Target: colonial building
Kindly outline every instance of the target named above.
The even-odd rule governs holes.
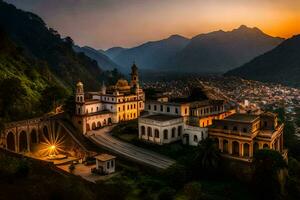
[[[213,119],[222,119],[232,113],[225,109],[225,103],[223,100],[217,101],[211,100],[195,101],[171,102],[156,100],[157,101],[152,100],[150,101],[146,101],[145,110],[147,114],[139,118],[139,138],[146,141],[162,145],[181,140],[186,144],[196,146],[200,141],[208,136],[208,131],[207,126],[211,124]]]
[[[229,158],[251,162],[253,157],[254,152],[259,149],[267,148],[279,151],[286,157],[286,152],[283,148],[283,132],[284,124],[278,122],[277,115],[269,112],[258,115],[250,114],[234,114],[224,119],[218,119],[214,120],[213,125],[209,126],[209,137],[214,138],[220,150],[224,156]]]
[[[126,121],[138,118],[140,114],[144,109],[144,94],[143,90],[139,87],[138,72],[138,67],[134,64],[131,69],[131,79],[130,84],[125,80],[121,79],[115,85],[106,87],[103,83],[101,90],[97,92],[84,92],[84,87],[82,82],[78,82],[76,86],[76,113],[73,117],[73,122],[76,127],[85,135],[89,130],[93,130],[109,124],[115,123],[119,123],[121,121]]]

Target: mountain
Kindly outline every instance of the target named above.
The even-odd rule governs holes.
[[[249,28],[243,25],[236,29],[226,32],[221,30],[205,34],[201,34],[191,39],[190,43],[181,51],[176,55],[169,66],[178,71],[191,72],[210,72],[215,73],[224,72],[237,67],[249,61],[255,57],[264,53],[272,49],[282,42],[284,39],[272,37],[267,35],[257,28]]]
[[[17,9],[15,6],[8,4],[0,0],[0,128],[3,121],[19,120],[42,115],[43,114],[53,110],[56,106],[63,104],[64,99],[70,94],[75,85],[78,80],[82,80],[85,84],[85,89],[99,89],[103,79],[107,82],[112,81],[121,75],[115,70],[110,72],[102,71],[96,62],[82,53],[76,53],[72,48],[74,44],[71,38],[61,38],[57,32],[50,28],[35,14]]]
[[[98,65],[101,66],[101,69],[106,70],[120,69],[120,67],[113,61],[107,56],[106,56],[104,51],[103,50],[101,54],[101,51],[93,49],[93,48],[87,46],[81,47],[74,45],[73,48],[76,52],[81,52],[85,54],[87,56],[96,61],[97,61]]]
[[[288,39],[272,50],[262,55],[257,57],[249,62],[238,68],[230,71],[225,74],[227,76],[238,76],[243,78],[257,80],[265,82],[274,82],[296,87],[300,87],[300,50],[300,35],[296,35],[289,39]]]
[[[188,44],[189,39],[183,37],[178,35],[173,35],[166,39],[158,41],[148,42],[139,46],[125,50],[121,50],[114,58],[114,60],[117,64],[122,65],[127,68],[127,67],[131,66],[134,61],[139,67],[145,69],[149,69],[158,68],[166,66],[169,62],[171,58],[172,58]],[[120,49],[114,49],[114,52],[120,51]]]
[[[105,51],[101,50],[99,50],[97,51],[104,52],[109,58],[113,59],[125,50],[126,50],[126,48],[120,47],[113,47]]]
[[[70,37],[62,38],[57,31],[47,27],[44,21],[38,16],[32,13],[23,11],[10,4],[3,2],[5,1],[0,0],[0,26],[3,31],[7,33],[9,37],[25,54],[38,62],[40,67],[46,66],[55,77],[66,87],[73,87],[78,80],[82,80],[88,89],[98,89],[100,86],[103,79],[107,78],[108,75],[99,68],[96,61],[94,61],[82,53],[77,53],[72,49],[73,45],[73,41]]]

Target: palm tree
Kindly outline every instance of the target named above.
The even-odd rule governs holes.
[[[195,166],[199,171],[199,166],[201,169],[201,174],[207,175],[209,176],[215,173],[219,167],[220,165],[221,158],[219,150],[215,142],[215,141],[210,138],[206,138],[206,139],[201,141],[198,146],[198,150],[196,155],[195,158],[194,163],[197,165]]]

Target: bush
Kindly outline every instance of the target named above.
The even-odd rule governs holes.
[[[185,196],[186,196],[188,200],[197,200],[202,199],[202,187],[200,183],[194,182],[190,182],[192,183],[189,183],[184,186],[184,190]]]
[[[167,188],[162,189],[159,194],[158,196],[158,200],[173,200],[176,193],[177,192],[173,189],[169,187],[165,187]]]

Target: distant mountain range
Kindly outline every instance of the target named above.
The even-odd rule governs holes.
[[[272,50],[262,55],[257,57],[249,62],[238,68],[230,71],[225,74],[227,76],[238,76],[243,78],[257,80],[266,82],[270,82],[281,83],[287,85],[296,87],[300,87],[300,35],[296,35],[289,39],[288,39]]]
[[[191,39],[186,38],[179,35],[173,35],[166,39],[146,43],[136,47],[126,49],[119,47],[115,47],[108,50],[104,53],[116,63],[121,66],[128,68],[134,60],[141,69],[154,70],[163,70],[181,72],[214,73],[222,73],[234,68],[238,67],[256,57],[272,49],[282,42],[285,39],[269,36],[257,28],[249,28],[243,25],[236,29],[227,32],[221,31],[217,31],[205,34],[198,35]]]
[[[80,52],[84,53],[84,54],[97,62],[100,67],[101,65],[101,69],[106,70],[120,69],[121,67],[119,66],[107,56],[105,52],[100,50],[96,50],[92,48],[87,46],[81,47],[74,45],[73,48],[76,52]]]

